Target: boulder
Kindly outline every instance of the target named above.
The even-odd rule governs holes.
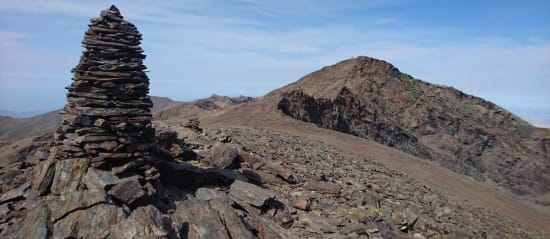
[[[236,180],[230,187],[229,192],[229,196],[233,199],[239,204],[244,205],[251,205],[255,207],[260,208],[267,206],[275,199],[275,194],[265,189],[259,187],[253,184],[248,183],[238,180]]]

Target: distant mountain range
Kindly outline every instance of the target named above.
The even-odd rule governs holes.
[[[197,115],[204,111],[218,111],[226,108],[230,106],[247,102],[253,99],[252,97],[241,96],[235,97],[219,96],[214,94],[210,97],[190,102],[185,102],[175,101],[167,97],[150,96],[153,103],[152,114],[157,118],[169,118],[180,117],[191,114],[183,112],[189,112]],[[9,116],[4,116],[0,115],[0,140],[4,140],[37,135],[49,132],[53,132],[59,119],[59,110],[48,112],[24,118],[17,118]]]

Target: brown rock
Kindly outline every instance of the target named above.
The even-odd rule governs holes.
[[[168,238],[169,232],[163,227],[162,222],[162,216],[160,211],[156,208],[154,206],[148,205],[149,206],[139,207],[133,211],[131,215],[125,220],[121,222],[114,226],[112,234],[112,238],[152,238]]]
[[[102,204],[83,210],[76,211],[68,215],[54,224],[52,238],[106,238],[113,231],[112,227],[125,219],[125,215],[121,208],[111,205]]]
[[[136,180],[129,180],[120,183],[112,187],[108,192],[108,194],[119,200],[125,204],[130,205],[142,199],[146,196],[146,191],[143,190],[141,184]]]
[[[72,192],[78,190],[81,186],[81,179],[86,171],[88,167],[89,163],[89,159],[83,158],[73,158],[75,159],[58,160],[55,165],[55,174],[51,190],[53,193],[58,194],[65,192]]]
[[[188,236],[188,238],[207,239],[213,238],[228,239],[232,238],[228,234],[226,227],[222,223],[219,216],[216,211],[211,208],[207,201],[193,199],[189,199],[184,201],[180,201],[176,203],[176,212],[172,215],[172,219],[176,225],[177,228],[181,228],[182,234]]]
[[[336,184],[328,182],[315,182],[311,183],[308,183],[306,187],[306,189],[313,191],[316,191],[322,193],[334,194],[338,194],[340,191],[340,186],[339,186]]]
[[[258,237],[261,239],[284,239],[297,238],[291,234],[287,231],[275,223],[261,216],[257,216],[254,220],[254,225],[256,229],[258,232]]]
[[[212,209],[217,210],[218,214],[225,226],[231,238],[242,238],[244,239],[251,238],[249,239],[256,238],[254,234],[249,230],[243,222],[243,218],[237,215],[231,204],[227,198],[219,197],[210,200],[209,203]]]
[[[55,172],[55,157],[57,149],[55,148],[54,147],[48,158],[43,164],[36,178],[33,180],[32,185],[33,189],[40,195],[44,195],[46,193],[50,191],[50,188],[52,184]]]
[[[236,180],[231,186],[229,192],[229,196],[233,199],[238,203],[242,205],[247,204],[260,208],[266,206],[274,200],[275,196],[273,193],[265,189],[259,187],[255,185],[238,180]]]
[[[3,203],[10,201],[19,200],[21,200],[25,198],[26,196],[26,190],[30,188],[31,184],[30,182],[27,182],[14,189],[2,194],[0,197],[0,204]]]
[[[226,144],[219,144],[221,145],[216,145],[212,147],[210,156],[207,158],[205,158],[205,160],[210,166],[218,168],[230,168],[235,167],[236,162],[238,154],[238,150]]]
[[[293,201],[293,207],[303,210],[308,211],[310,210],[310,204],[308,199],[307,198],[299,197],[300,198],[295,198]]]
[[[15,237],[23,239],[27,238],[40,239],[44,239],[49,238],[52,230],[52,226],[49,220],[50,214],[50,210],[44,205],[39,205],[38,207],[30,210],[26,216],[25,219],[21,225],[21,227]]]
[[[59,219],[77,210],[85,209],[101,203],[106,203],[106,195],[100,192],[80,191],[75,191],[77,192],[65,193],[59,197],[54,198],[48,203],[48,207],[51,212],[51,217],[54,221]]]

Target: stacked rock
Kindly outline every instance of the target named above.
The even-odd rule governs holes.
[[[154,130],[151,123],[152,116],[150,110],[153,104],[148,95],[149,80],[144,71],[143,61],[145,57],[140,46],[141,35],[134,25],[124,20],[116,6],[102,11],[99,18],[92,19],[82,42],[84,50],[79,63],[72,71],[73,75],[72,84],[68,86],[67,103],[61,113],[61,120],[55,135],[57,150],[55,174],[51,189],[51,193],[60,194],[74,191],[89,190],[102,190],[125,203],[129,204],[143,197],[155,193],[151,183],[158,175],[152,163],[151,153],[154,146]]]

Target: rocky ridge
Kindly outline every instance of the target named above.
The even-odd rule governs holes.
[[[509,112],[487,101],[464,93],[449,87],[438,86],[421,81],[402,73],[389,63],[369,57],[358,57],[329,66],[305,76],[298,81],[273,92],[272,94],[281,94],[278,107],[283,113],[299,120],[314,123],[319,126],[370,139],[425,159],[437,161],[443,166],[481,181],[493,182],[519,195],[541,195],[550,191],[550,158],[545,147],[550,135],[539,137],[534,133],[537,129]]]
[[[207,98],[201,99],[191,102],[182,104],[162,111],[155,114],[154,118],[157,120],[162,120],[169,121],[178,118],[186,118],[186,119],[199,117],[206,114],[211,114],[214,112],[220,112],[251,101],[255,98],[244,96],[232,97],[215,95],[215,94]]]

